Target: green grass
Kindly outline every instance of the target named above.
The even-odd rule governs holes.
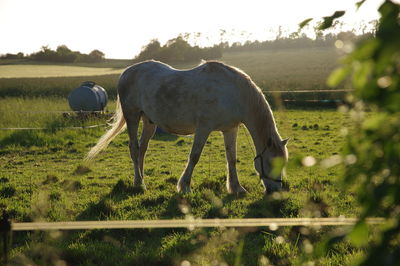
[[[343,194],[338,181],[344,170],[339,166],[324,168],[319,162],[333,155],[339,154],[345,138],[339,133],[343,127],[351,127],[350,120],[345,114],[330,110],[282,110],[274,112],[281,136],[291,138],[288,147],[290,155],[287,180],[290,190],[279,195],[264,197],[261,184],[253,166],[254,154],[250,138],[243,127],[239,130],[237,167],[240,181],[250,193],[239,197],[227,194],[225,186],[226,165],[223,141],[220,133],[214,132],[210,137],[192,179],[192,193],[185,195],[176,193],[176,183],[186,163],[193,139],[189,137],[156,136],[150,143],[145,166],[145,181],[148,189],[142,193],[132,188],[133,173],[127,145],[128,138],[126,133],[121,134],[89,165],[83,164],[82,160],[88,150],[104,132],[104,128],[87,129],[83,130],[57,129],[53,125],[65,126],[99,124],[105,123],[105,118],[94,118],[87,120],[76,119],[57,114],[42,113],[41,110],[62,110],[66,108],[65,100],[57,98],[41,99],[20,99],[8,98],[0,100],[0,127],[45,127],[50,129],[41,131],[0,131],[0,206],[5,207],[14,221],[44,220],[48,221],[150,219],[183,219],[187,217],[210,218],[275,217],[354,216],[359,212],[352,191]],[[274,264],[291,264],[300,259],[321,237],[330,228],[315,228],[305,229],[293,227],[273,231],[268,228],[253,230],[215,229],[93,230],[69,232],[31,233],[14,233],[14,245],[12,251],[13,263],[34,261],[39,264],[54,264],[58,260],[63,260],[72,265],[146,265],[180,265],[184,259],[194,264],[209,265],[216,261],[239,265],[265,265],[267,261]],[[361,251],[344,242],[320,263],[334,265],[361,255]],[[317,158],[317,165],[308,168],[301,165],[301,161],[306,155]]]

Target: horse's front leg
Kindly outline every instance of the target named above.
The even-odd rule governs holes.
[[[141,187],[145,189],[145,187],[142,174],[139,168],[139,146],[138,137],[137,132],[138,134],[138,128],[141,115],[141,113],[139,112],[126,112],[125,111],[124,116],[126,120],[127,127],[129,138],[129,148],[134,170],[134,187]]]
[[[227,163],[227,168],[228,172],[227,179],[227,189],[229,193],[246,193],[247,191],[240,185],[237,174],[236,165],[236,145],[238,126],[229,130],[223,132],[225,146]]]
[[[178,182],[177,187],[178,192],[188,193],[190,190],[191,177],[195,166],[198,162],[200,158],[201,153],[209,135],[212,131],[204,128],[198,128],[195,133],[194,140],[191,151],[190,153],[188,162],[184,171]]]

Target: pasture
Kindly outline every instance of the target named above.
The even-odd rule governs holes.
[[[132,189],[132,168],[127,146],[128,138],[126,133],[120,135],[89,165],[83,164],[82,159],[88,150],[104,132],[105,128],[83,129],[63,129],[59,127],[105,124],[105,118],[77,119],[46,111],[61,111],[67,108],[66,100],[58,98],[26,99],[6,98],[0,100],[0,127],[45,127],[49,130],[0,131],[1,163],[0,181],[1,206],[6,207],[15,221],[45,220],[50,221],[146,219],[182,219],[190,217],[207,218],[304,217],[354,216],[357,211],[352,194],[341,195],[338,179],[343,169],[337,166],[326,168],[321,165],[320,161],[340,153],[344,138],[339,132],[349,125],[349,119],[345,114],[330,110],[275,110],[277,125],[282,136],[292,138],[288,145],[290,156],[287,181],[290,191],[264,198],[260,181],[253,167],[254,153],[250,137],[243,126],[240,130],[238,140],[238,174],[243,186],[250,192],[244,196],[227,195],[225,184],[226,172],[224,145],[222,135],[215,131],[210,137],[193,176],[192,193],[185,195],[176,193],[176,183],[186,162],[192,141],[191,137],[180,137],[169,135],[157,135],[150,143],[145,166],[145,180],[148,190],[142,192]],[[73,264],[91,265],[101,262],[109,265],[118,260],[121,265],[138,264],[178,264],[184,260],[197,264],[221,263],[255,265],[267,259],[274,264],[288,264],[300,259],[308,246],[318,240],[322,229],[283,228],[273,231],[267,228],[252,232],[217,229],[188,230],[178,229],[136,230],[106,230],[80,231],[73,233],[14,233],[13,261],[33,260],[44,263],[48,260],[61,259]],[[338,249],[338,253],[326,258],[326,263],[344,262],[361,252],[343,244]],[[304,167],[300,161],[306,156],[313,156],[318,161],[314,167]]]
[[[79,118],[63,114],[69,108],[65,96],[83,81],[92,80],[106,88],[111,96],[115,96],[115,85],[119,74],[104,73],[106,67],[118,72],[126,62],[114,62],[114,66],[79,66],[97,68],[99,72],[90,75],[68,76],[68,70],[60,76],[30,77],[25,74],[11,78],[0,78],[0,128],[46,128],[42,130],[0,130],[0,207],[6,208],[14,221],[47,221],[153,219],[232,218],[281,217],[355,217],[359,211],[352,190],[343,195],[340,181],[343,171],[342,165],[335,165],[331,157],[340,154],[345,140],[343,133],[352,129],[349,114],[330,109],[275,109],[274,113],[279,131],[283,138],[289,137],[289,159],[286,182],[290,191],[264,196],[262,186],[253,165],[254,148],[250,137],[243,125],[239,130],[237,168],[241,184],[250,192],[245,195],[229,195],[226,190],[226,162],[222,135],[218,131],[211,134],[193,174],[191,194],[176,193],[176,183],[186,163],[193,139],[191,136],[156,135],[150,142],[145,164],[146,191],[135,190],[132,185],[133,171],[128,149],[128,137],[126,133],[121,134],[89,165],[81,160],[105,130],[106,117]],[[14,232],[10,260],[15,264],[58,264],[66,262],[70,265],[185,265],[186,261],[194,265],[288,265],[307,261],[325,232],[336,232],[344,228],[289,227],[285,228],[233,229],[169,229],[95,230],[63,232]],[[243,69],[265,90],[325,89],[325,78],[335,66],[338,55],[332,48],[312,50],[288,50],[280,52],[234,53],[224,55],[223,61]],[[344,242],[316,263],[324,265],[346,264],[363,255],[363,250]],[[315,159],[315,165],[304,166],[304,159],[308,155]],[[77,129],[68,127],[101,125],[97,128]],[[188,68],[198,63],[187,65],[173,65],[179,68]],[[113,111],[116,102],[110,101],[108,110]],[[44,65],[37,65],[35,71],[44,71]],[[5,65],[9,70],[13,65]]]
[[[47,65],[43,65],[39,66],[35,65],[0,65],[0,78],[36,78],[59,77],[89,76],[111,74],[117,74],[121,73],[121,69],[105,68],[85,67],[79,66]]]

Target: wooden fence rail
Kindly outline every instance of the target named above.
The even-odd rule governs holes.
[[[183,219],[161,220],[135,220],[113,221],[81,221],[59,222],[38,222],[16,223],[11,223],[11,231],[26,231],[39,230],[43,231],[54,230],[77,230],[100,229],[127,229],[150,228],[193,228],[216,227],[265,227],[276,228],[284,226],[339,226],[354,225],[359,220],[356,218],[334,217],[330,218],[258,218],[236,219]],[[386,221],[382,218],[367,218],[366,222],[369,224],[380,224]]]

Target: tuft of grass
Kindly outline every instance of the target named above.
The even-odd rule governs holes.
[[[33,147],[33,146],[40,147],[58,145],[60,145],[64,142],[60,139],[52,137],[45,133],[37,130],[22,130],[20,131],[16,131],[11,134],[0,140],[0,146],[5,147],[10,146]]]
[[[185,139],[183,138],[179,138],[175,143],[176,146],[183,146],[181,145],[185,144]]]
[[[86,211],[88,216],[91,217],[96,217],[101,219],[105,219],[110,216],[114,214],[116,210],[116,207],[111,199],[107,198],[105,198],[96,203],[92,202],[89,206]]]
[[[50,184],[57,183],[59,180],[57,176],[49,174],[50,175],[47,175],[45,180],[41,183],[45,185],[47,184]]]
[[[9,181],[9,179],[5,177],[1,177],[0,179],[0,183],[8,183]]]
[[[74,182],[66,181],[68,182],[64,182],[64,186],[67,191],[75,192],[83,188],[84,187],[82,183],[79,181],[72,181]]]
[[[17,189],[16,191],[16,188],[12,185],[9,184],[4,186],[0,189],[0,196],[4,198],[9,198],[13,197],[16,193]]]
[[[73,174],[76,175],[84,175],[92,171],[89,167],[81,165],[78,165],[76,169],[74,170]]]
[[[61,193],[57,191],[53,191],[55,192],[51,192],[49,195],[49,199],[52,201],[59,201],[61,198]]]

